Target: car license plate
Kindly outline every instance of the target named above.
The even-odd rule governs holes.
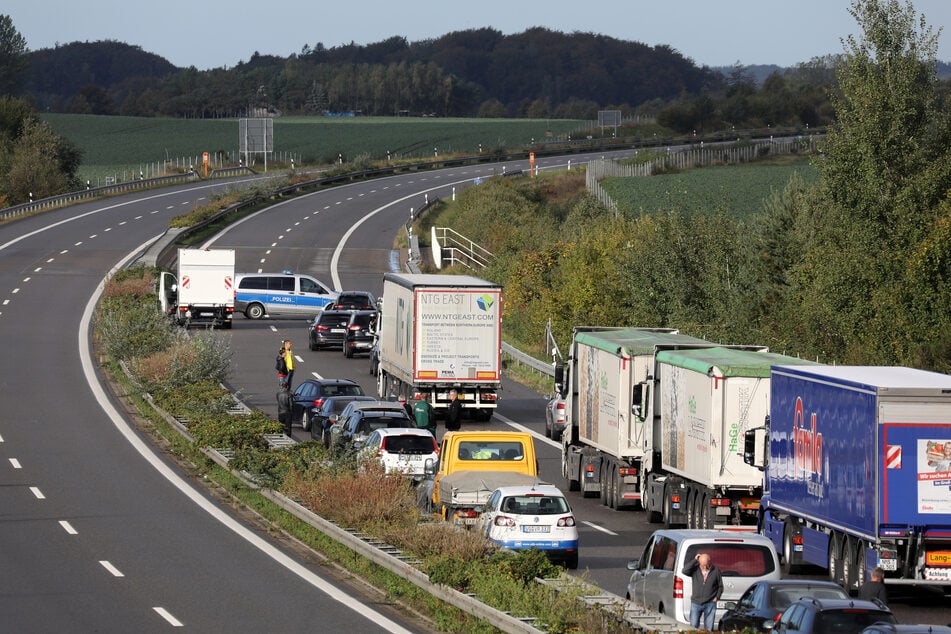
[[[893,559],[878,559],[878,567],[879,567],[886,571],[897,571],[897,560],[892,558]]]
[[[523,525],[522,528],[523,532],[528,533],[550,533],[550,526],[546,525]]]
[[[333,333],[343,333],[346,331],[343,329],[331,329],[330,332]]]
[[[400,462],[417,462],[421,460],[423,456],[417,455],[401,455],[399,458]]]

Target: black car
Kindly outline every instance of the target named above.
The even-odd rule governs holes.
[[[803,598],[792,603],[782,614],[772,631],[778,634],[796,633],[807,634],[816,634],[860,632],[867,627],[880,622],[895,623],[896,621],[891,611],[883,603],[866,601],[855,599],[833,599]]]
[[[321,439],[325,447],[329,447],[330,439],[330,429],[336,422],[338,417],[348,404],[355,401],[375,401],[376,397],[370,396],[345,395],[327,397],[323,399],[321,405],[311,410],[310,432],[313,439]]]
[[[415,423],[405,411],[399,410],[382,411],[378,410],[356,410],[345,422],[346,427],[341,429],[339,434],[334,434],[336,443],[334,449],[339,450],[357,450],[374,430],[385,428],[415,428]]]
[[[343,352],[345,357],[352,358],[354,354],[370,353],[373,346],[378,315],[377,311],[354,311],[348,324],[343,343]]]
[[[378,309],[376,299],[372,293],[365,291],[341,291],[337,299],[326,306],[326,310],[370,310],[375,311]]]
[[[325,347],[335,347],[342,346],[351,317],[351,311],[331,310],[326,310],[319,313],[309,327],[309,342],[310,350],[315,351]]]
[[[305,431],[311,429],[311,417],[313,409],[321,406],[325,398],[333,396],[360,396],[364,395],[362,388],[355,381],[348,379],[307,379],[299,384],[295,389],[292,395],[292,423],[299,421]]]
[[[747,629],[763,632],[771,631],[778,617],[787,607],[800,598],[809,597],[824,599],[848,599],[849,596],[841,586],[830,581],[820,581],[785,579],[759,581],[750,586],[731,609],[728,609],[719,622],[719,630],[724,631],[737,631]]]

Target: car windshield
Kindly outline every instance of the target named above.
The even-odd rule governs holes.
[[[854,632],[858,632],[871,625],[878,622],[896,623],[891,613],[876,610],[846,609],[841,610],[828,610],[820,612],[817,616],[813,630],[814,634],[846,634]]]
[[[522,460],[524,456],[524,450],[521,442],[503,441],[487,442],[465,441],[459,443],[458,458],[465,460],[504,460],[513,461]]]
[[[382,447],[385,451],[394,453],[420,455],[421,454],[429,454],[434,452],[434,441],[431,436],[409,435],[400,435],[398,436],[388,436],[383,439]]]
[[[848,595],[843,589],[830,586],[825,586],[817,587],[806,585],[797,585],[793,586],[782,586],[772,588],[770,605],[775,608],[780,610],[784,609],[800,598],[805,597],[810,597],[822,599],[847,599]]]
[[[548,496],[533,494],[521,496],[511,496],[506,498],[502,503],[501,507],[504,512],[515,514],[550,515],[563,514],[570,512],[566,501],[563,497],[557,496]]]
[[[775,571],[773,556],[767,546],[760,544],[733,542],[708,542],[706,543],[694,544],[689,547],[685,556],[685,561],[692,561],[701,551],[709,554],[713,563],[721,572],[724,577],[736,576],[745,577],[759,577]]]

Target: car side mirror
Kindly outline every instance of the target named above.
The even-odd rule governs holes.
[[[638,568],[639,564],[639,559],[633,559],[628,561],[627,565],[627,569],[630,570],[635,570]]]
[[[427,458],[424,463],[424,473],[427,475],[435,475],[435,461],[431,458]]]

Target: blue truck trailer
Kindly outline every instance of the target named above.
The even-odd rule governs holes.
[[[830,579],[851,590],[857,589],[876,565],[884,569],[887,584],[951,585],[951,376],[903,367],[819,366],[774,366],[771,371],[772,398],[766,426],[745,432],[744,461],[764,469],[764,492],[761,500],[760,530],[774,542],[787,574],[808,563],[827,569]]]

